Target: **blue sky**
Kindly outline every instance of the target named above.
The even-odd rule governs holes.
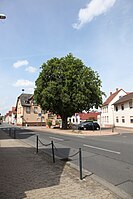
[[[0,0],[0,13],[4,14],[7,16],[6,20],[0,20],[0,94],[0,113],[4,114],[10,110],[12,106],[15,106],[17,97],[22,93],[22,89],[25,89],[25,93],[32,93],[34,88],[34,83],[38,76],[40,71],[40,66],[49,59],[56,57],[61,57],[71,53],[76,57],[80,58],[84,62],[86,66],[90,66],[93,70],[98,72],[102,81],[102,89],[108,96],[110,91],[115,91],[116,88],[122,88],[126,91],[133,91],[133,38],[133,0],[49,0],[39,0],[35,1],[31,0],[16,0],[12,1],[6,0]]]

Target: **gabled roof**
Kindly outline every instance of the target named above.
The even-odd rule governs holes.
[[[116,90],[116,92],[110,94],[110,95],[102,105],[103,106],[105,106],[109,104],[115,97],[121,90],[125,91],[122,89],[118,89],[120,90]]]
[[[128,101],[132,99],[133,99],[133,92],[129,93],[126,95],[122,97],[114,103],[114,105]]]
[[[17,102],[18,103],[19,98],[21,102],[22,107],[23,106],[30,106],[30,105],[29,101],[32,96],[34,95],[32,94],[27,94],[23,93],[18,97]]]
[[[92,118],[98,119],[97,118],[97,116],[101,113],[97,112],[91,112],[87,113],[78,113],[78,115],[79,115],[81,120],[86,120]]]
[[[15,114],[16,114],[16,107],[12,107],[12,113]]]

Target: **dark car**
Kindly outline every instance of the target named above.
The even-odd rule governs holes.
[[[100,130],[100,125],[96,122],[89,122],[85,121],[87,122],[83,122],[78,125],[78,129],[81,130]]]

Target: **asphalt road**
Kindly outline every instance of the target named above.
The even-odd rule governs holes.
[[[83,167],[87,170],[104,179],[110,183],[123,190],[129,194],[133,197],[133,133],[130,132],[119,130],[120,134],[111,136],[92,136],[76,135],[78,136],[69,135],[53,134],[46,131],[45,132],[30,132],[25,129],[20,129],[22,130],[17,129],[17,138],[22,139],[22,141],[26,142],[32,146],[36,147],[36,135],[38,135],[39,139],[42,143],[39,142],[39,151],[43,151],[47,153],[51,153],[51,146],[43,146],[49,144],[52,139],[56,148],[55,152],[56,156],[62,158],[66,158],[66,157],[70,159],[73,164],[79,165],[79,159],[78,155],[79,154],[75,155],[81,147],[82,151]],[[3,129],[8,133],[7,126],[2,125],[1,128],[5,128]]]

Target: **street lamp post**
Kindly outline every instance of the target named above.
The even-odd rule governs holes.
[[[0,19],[6,19],[6,15],[2,14],[0,14]]]
[[[115,125],[114,114],[114,107],[112,107],[112,118],[113,116],[112,121],[113,124],[112,125],[112,132],[114,132]]]

